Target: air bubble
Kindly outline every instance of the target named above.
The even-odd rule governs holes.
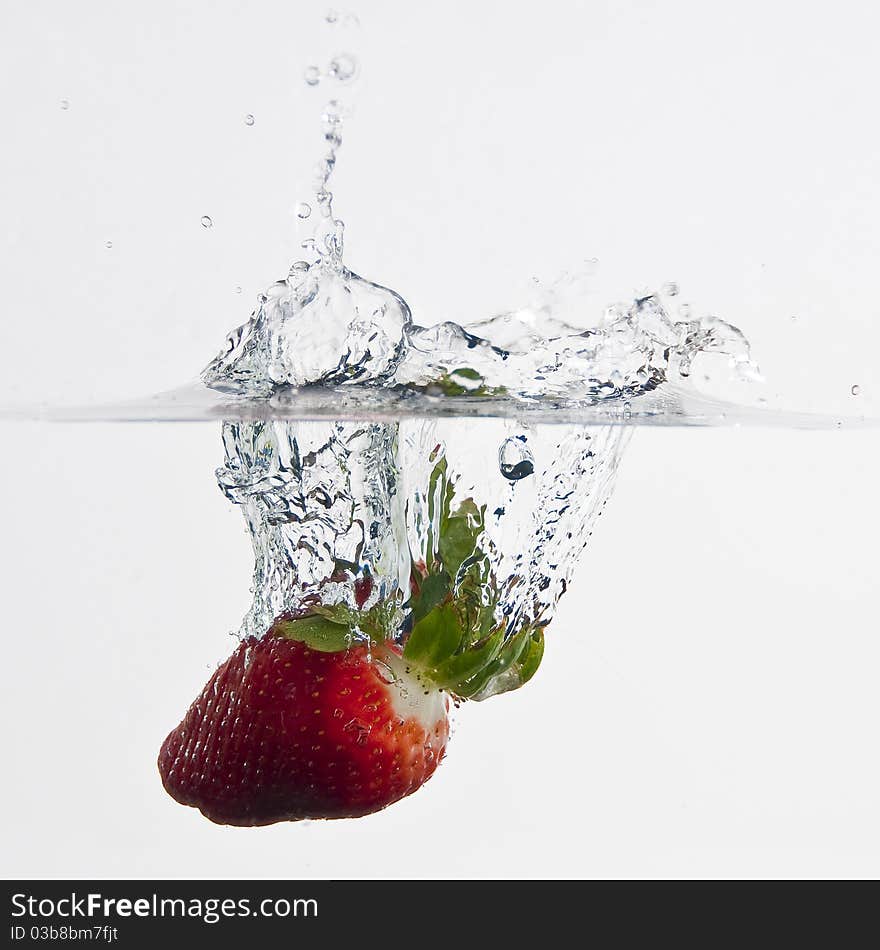
[[[356,77],[358,69],[358,64],[356,59],[353,55],[346,53],[336,54],[329,66],[327,74],[341,82],[348,82]]]
[[[518,481],[534,474],[534,459],[530,450],[521,437],[518,438],[507,438],[501,445],[499,452],[499,468],[502,475],[510,481]]]
[[[213,228],[213,219],[209,216],[206,215],[201,217],[201,224],[203,228],[208,229]]]
[[[308,203],[302,202],[296,206],[296,213],[297,217],[303,220],[307,219],[311,215],[312,209]]]
[[[251,114],[247,114],[244,119],[245,124],[248,126],[253,126],[255,121],[255,117]]]
[[[332,170],[330,166],[324,158],[316,163],[313,169],[313,181],[316,185],[319,191],[322,190],[329,177]]]
[[[680,291],[679,285],[674,282],[667,282],[661,289],[662,293],[667,296],[673,297],[678,295]]]
[[[342,119],[342,111],[338,100],[331,100],[325,106],[321,117],[324,123],[331,127],[338,125]]]
[[[325,21],[329,24],[333,24],[337,23],[339,19],[339,15],[338,11],[331,9],[325,15]]]
[[[65,99],[60,99],[60,106],[61,110],[65,111],[69,110],[70,105],[69,100]]]
[[[858,396],[861,392],[861,388],[859,384],[854,384],[851,388],[851,394],[854,396]]]
[[[106,249],[111,249],[113,246],[113,242],[111,241],[106,241],[104,245]]]
[[[242,292],[242,287],[240,286],[236,286],[233,291],[237,294],[241,294]]]
[[[322,216],[326,217],[330,216],[332,209],[332,193],[322,188],[315,196],[317,202]]]
[[[315,87],[320,83],[321,73],[317,66],[308,66],[304,72],[304,79],[307,85]]]

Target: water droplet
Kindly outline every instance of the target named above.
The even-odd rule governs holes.
[[[680,291],[679,285],[674,282],[667,282],[661,289],[662,293],[667,296],[673,297],[678,295]]]
[[[854,396],[858,396],[861,392],[861,388],[859,384],[854,384],[851,388],[851,394]]]
[[[379,679],[387,685],[393,684],[398,680],[392,668],[382,661],[378,659],[374,659],[374,668]]]
[[[338,100],[330,100],[324,108],[321,118],[328,126],[332,127],[338,125],[342,119],[342,111]]]
[[[246,125],[253,126],[255,121],[253,114],[247,114],[244,119]]]
[[[321,74],[319,68],[313,65],[306,68],[304,72],[304,79],[307,85],[312,86],[316,86],[320,83]]]
[[[352,55],[348,53],[340,53],[335,56],[331,62],[328,69],[328,74],[332,77],[341,82],[347,82],[352,80],[357,75],[358,69],[358,64],[356,58]]]
[[[60,106],[61,110],[65,111],[69,110],[70,105],[69,100],[65,99],[60,99]]]
[[[209,216],[206,215],[201,217],[201,224],[203,228],[209,229],[213,227],[213,219]]]
[[[322,216],[327,217],[332,213],[332,193],[323,188],[316,193],[315,197]]]
[[[304,220],[310,216],[312,210],[310,205],[304,202],[300,202],[296,208],[296,213],[297,217]]]
[[[502,475],[510,481],[516,481],[526,478],[534,473],[534,460],[530,450],[522,438],[511,438],[506,439],[501,445],[499,451],[499,468]]]

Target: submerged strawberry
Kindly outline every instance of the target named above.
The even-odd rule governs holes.
[[[159,755],[159,768],[165,788],[180,803],[197,807],[213,822],[236,825],[263,825],[285,820],[358,817],[380,810],[417,790],[434,772],[445,750],[449,732],[446,696],[407,671],[404,661],[389,649],[373,650],[372,658],[364,647],[325,653],[277,633],[284,625],[277,625],[262,639],[247,638],[214,674],[179,725],[166,739]]]
[[[417,790],[433,773],[444,754],[449,733],[448,697],[481,699],[522,686],[535,673],[543,654],[543,628],[539,623],[519,621],[513,629],[499,604],[500,594],[490,559],[480,548],[485,512],[469,498],[454,505],[454,490],[442,457],[433,470],[429,486],[426,548],[412,560],[408,601],[385,595],[366,570],[355,579],[342,567],[331,577],[338,586],[351,582],[354,604],[322,602],[320,589],[294,614],[278,618],[263,638],[247,638],[215,673],[160,751],[159,768],[166,790],[179,802],[197,807],[214,822],[238,825],[261,825],[290,819],[359,817],[379,810]]]

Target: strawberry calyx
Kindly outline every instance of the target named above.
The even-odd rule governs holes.
[[[498,622],[500,593],[490,559],[480,546],[485,528],[485,509],[468,497],[454,505],[455,487],[450,478],[445,458],[439,458],[432,472],[427,493],[427,531],[424,551],[411,560],[410,597],[402,607],[395,598],[381,599],[365,610],[375,587],[368,572],[355,582],[355,606],[312,604],[297,614],[277,618],[269,634],[297,640],[320,652],[338,652],[357,644],[375,647],[387,645],[402,655],[402,659],[423,682],[462,699],[481,699],[517,688],[532,678],[542,659],[544,646],[543,627],[526,623],[512,633],[506,617]]]
[[[471,497],[454,504],[455,488],[444,456],[436,462],[429,482],[427,498],[427,529],[425,550],[411,568],[412,594],[409,603],[412,627],[404,647],[403,657],[434,683],[463,699],[479,699],[520,687],[534,675],[543,655],[543,627],[526,624],[512,634],[506,619],[498,622],[499,587],[490,559],[480,545],[485,531],[485,506],[478,506]]]
[[[296,613],[284,614],[277,618],[269,631],[271,635],[299,641],[320,652],[337,652],[348,649],[355,645],[376,646],[393,638],[401,623],[402,611],[394,600],[383,600],[366,610],[351,607],[343,603],[329,605],[313,604]]]

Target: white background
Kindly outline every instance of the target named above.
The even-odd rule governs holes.
[[[5,605],[1,872],[4,876],[876,876],[880,868],[877,568],[877,431],[802,433],[776,430],[638,431],[623,464],[617,489],[553,627],[541,674],[522,692],[463,709],[446,765],[422,792],[382,814],[358,821],[248,830],[217,828],[165,796],[154,768],[158,746],[224,653],[247,602],[251,557],[240,519],[212,484],[220,449],[215,426],[52,426],[3,423],[0,489],[6,502],[0,550]],[[337,207],[349,223],[347,260],[358,270],[403,292],[421,322],[478,316],[510,302],[513,287],[595,255],[602,261],[599,294],[625,295],[675,278],[699,310],[730,318],[753,339],[773,403],[851,414],[877,411],[879,320],[875,291],[880,225],[875,41],[880,15],[866,3],[620,3],[445,3],[439,11],[400,2],[362,3],[364,84],[340,159]],[[140,396],[190,379],[295,254],[290,220],[315,156],[322,93],[305,89],[300,73],[329,40],[317,4],[116,4],[17,4],[0,41],[4,136],[0,159],[3,403]]]

